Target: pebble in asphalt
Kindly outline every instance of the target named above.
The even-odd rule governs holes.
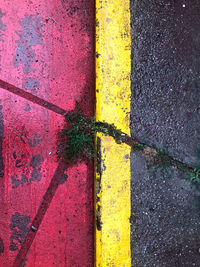
[[[170,155],[182,161],[197,167],[200,166],[200,0],[131,0],[132,70],[132,95],[131,118],[131,135],[150,145],[155,144],[158,148],[162,148],[163,144],[167,145]],[[142,157],[139,152],[131,154],[132,189],[131,236],[132,266],[137,267],[185,267],[200,266],[200,188],[196,185],[189,185],[187,176],[175,169],[171,178],[163,178],[159,171],[155,176],[152,169],[148,170],[146,161]]]

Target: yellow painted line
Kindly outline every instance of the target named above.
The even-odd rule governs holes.
[[[96,227],[95,234],[96,238],[95,243],[96,250],[95,265],[100,266],[127,267],[131,266],[130,231],[130,212],[131,208],[130,185],[131,176],[130,169],[130,147],[124,144],[120,145],[116,143],[111,137],[106,137],[99,134],[97,138],[96,202]],[[97,120],[113,123],[120,129],[130,135],[129,123],[130,117],[130,98],[131,92],[130,88],[131,58],[130,16],[130,11],[129,0],[96,0],[96,116]]]

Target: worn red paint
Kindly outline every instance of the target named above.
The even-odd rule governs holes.
[[[17,255],[15,260],[13,266],[14,267],[22,266],[23,265],[27,255],[33,242],[45,215],[48,209],[51,204],[53,197],[55,197],[55,194],[62,179],[63,175],[65,175],[65,172],[69,166],[63,161],[61,160],[58,165],[49,185],[42,199],[37,212],[21,245],[21,247],[18,254]]]
[[[24,90],[11,84],[0,79],[0,88],[4,89],[10,92],[27,100],[35,104],[42,106],[42,107],[52,111],[58,114],[63,115],[66,113],[66,110],[63,109],[54,104],[47,101],[37,96],[32,94],[32,93],[27,92]]]
[[[66,1],[62,0],[58,1],[49,0],[48,3],[37,0],[19,2],[15,1],[2,0],[0,16],[1,23],[0,30],[0,79],[34,94],[58,106],[63,110],[73,109],[76,101],[81,101],[85,111],[91,114],[93,107],[93,89],[94,85],[93,44],[94,0]],[[0,138],[4,137],[2,154],[4,167],[0,180],[0,241],[0,266],[12,266],[15,258],[29,226],[37,212],[41,199],[47,188],[58,164],[56,153],[56,134],[63,121],[62,116],[3,90],[0,90],[1,109],[0,114],[1,125]],[[82,163],[67,170],[68,181],[60,185],[43,220],[28,254],[25,266],[93,266],[93,167]]]

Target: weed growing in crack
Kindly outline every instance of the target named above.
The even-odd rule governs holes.
[[[65,118],[65,124],[62,130],[58,133],[59,139],[58,149],[57,153],[59,157],[69,162],[71,162],[92,159],[95,155],[95,137],[98,132],[104,134],[104,135],[113,137],[117,144],[125,143],[133,147],[133,151],[141,151],[142,155],[144,156],[148,163],[148,168],[154,167],[154,175],[156,175],[158,169],[163,177],[171,177],[174,168],[178,169],[183,172],[188,174],[190,179],[189,182],[190,183],[196,182],[200,184],[200,168],[194,168],[171,157],[169,155],[166,145],[163,145],[163,149],[160,150],[155,147],[151,147],[144,144],[135,139],[133,139],[129,136],[125,134],[119,129],[116,128],[114,124],[109,124],[105,122],[96,121],[95,117],[91,118],[82,114],[79,104],[77,103],[75,110],[66,113]]]
[[[190,175],[190,178],[189,183],[191,184],[193,182],[198,182],[196,183],[200,184],[200,180],[199,176],[200,172],[200,168],[194,168],[193,172],[188,174]]]
[[[75,110],[76,111],[72,111],[68,112],[65,116],[65,125],[61,132],[59,132],[59,144],[58,149],[59,147],[58,153],[60,157],[63,157],[63,159],[71,162],[76,160],[79,161],[83,159],[87,158],[91,159],[94,155],[94,144],[93,135],[91,129],[92,123],[93,125],[93,120],[91,120],[87,117],[82,115],[82,114],[78,105]]]
[[[123,133],[112,124],[109,124],[105,122],[96,122],[95,117],[91,118],[83,115],[81,111],[80,107],[77,102],[75,110],[68,112],[65,116],[65,126],[59,134],[58,140],[59,140],[58,150],[57,154],[65,160],[72,162],[73,161],[79,161],[87,159],[91,159],[94,157],[95,153],[94,139],[97,132],[103,133],[103,134],[108,136],[112,136],[119,145],[123,140]]]
[[[144,149],[144,145],[142,144],[134,144],[133,147],[133,151],[140,151]]]
[[[172,176],[173,171],[173,167],[177,167],[176,168],[189,176],[189,184],[197,182],[199,185],[200,183],[200,168],[192,168],[190,167],[186,164],[174,159],[169,156],[169,153],[167,148],[165,144],[163,150],[157,150],[156,148],[157,153],[151,154],[150,153],[148,162],[150,162],[150,164],[148,164],[148,168],[154,167],[154,173],[153,171],[154,177],[157,173],[159,169],[161,175],[165,178],[171,178]]]
[[[156,150],[156,153],[155,153],[151,155],[150,156],[151,159],[149,165],[148,163],[148,168],[154,167],[154,170],[153,173],[155,177],[158,171],[159,170],[161,174],[164,178],[171,178],[173,170],[172,167],[173,166],[171,161],[168,155],[168,150],[166,146],[165,144],[162,150]]]

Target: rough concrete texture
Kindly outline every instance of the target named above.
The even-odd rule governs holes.
[[[153,169],[149,171],[145,161],[139,154],[132,154],[132,214],[131,218],[132,262],[132,266],[137,267],[185,267],[200,266],[200,191],[195,187],[188,184],[186,176],[174,170],[172,178],[164,179],[158,171],[156,177],[153,173]]]
[[[17,67],[19,66],[19,62],[22,62],[25,75],[26,74],[36,71],[34,70],[36,69],[31,68],[31,64],[33,64],[36,60],[35,55],[36,57],[35,50],[31,47],[34,46],[39,45],[43,45],[42,34],[42,26],[43,26],[42,22],[43,18],[42,17],[38,17],[37,13],[36,15],[26,16],[25,16],[23,20],[20,24],[21,24],[22,30],[17,32],[21,40],[17,40],[18,45],[16,49],[16,55],[14,58],[14,66]]]
[[[0,8],[0,41],[3,41],[3,39],[1,38],[3,34],[3,33],[1,32],[6,31],[6,25],[2,22],[2,18],[5,14],[5,12],[4,14]]]
[[[63,126],[63,110],[73,110],[77,101],[81,103],[82,110],[89,115],[93,116],[94,97],[94,0],[61,0],[57,1],[53,0],[44,1],[36,0],[16,1],[2,0],[0,8],[0,73],[1,85],[8,82],[18,88],[22,88],[28,93],[32,93],[34,97],[24,99],[0,88],[0,227],[0,266],[12,267],[19,249],[23,242],[30,224],[25,224],[27,216],[32,222],[41,204],[41,201],[58,165],[57,148],[57,134]],[[69,168],[61,180],[59,186],[44,218],[28,253],[25,262],[26,267],[45,266],[89,267],[93,265],[94,246],[93,233],[93,164],[82,162]],[[58,113],[48,110],[49,105],[44,105],[39,102],[31,101],[36,96],[60,107]]]
[[[170,155],[182,161],[199,167],[200,131],[200,38],[200,2],[196,0],[187,1],[161,0],[154,0],[150,1],[144,0],[131,0],[132,44],[132,99],[131,122],[131,133],[141,141],[150,145],[154,144],[161,149],[163,142],[167,145]],[[162,177],[158,172],[155,178],[151,170],[148,170],[144,159],[138,154],[132,154],[131,160],[132,174],[132,265],[138,267],[153,267],[200,266],[200,207],[199,203],[200,191],[196,186],[190,186],[187,181],[188,177],[179,172],[175,171],[171,179]]]

